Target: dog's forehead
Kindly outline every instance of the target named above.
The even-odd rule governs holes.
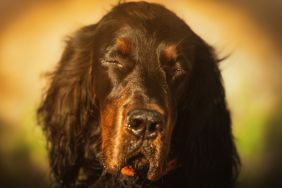
[[[121,53],[125,55],[128,54],[135,52],[142,51],[143,53],[147,51],[148,53],[152,55],[152,53],[158,53],[160,54],[168,61],[175,59],[177,57],[179,41],[170,41],[164,40],[166,39],[161,40],[143,30],[139,30],[135,28],[129,27],[127,27],[129,26],[121,28],[118,32],[115,33],[114,41],[114,45]]]

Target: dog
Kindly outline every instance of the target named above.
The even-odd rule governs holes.
[[[223,87],[217,59],[212,48],[202,39],[190,29],[188,25],[174,13],[159,4],[143,2],[128,2],[119,4],[113,8],[95,24],[83,27],[68,40],[65,49],[56,69],[50,76],[51,83],[46,92],[38,111],[39,119],[47,138],[53,186],[58,187],[154,187],[229,188],[233,187],[239,170],[240,162],[232,136],[230,114],[225,101],[225,92]]]

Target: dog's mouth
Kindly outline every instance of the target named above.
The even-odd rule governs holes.
[[[121,169],[121,173],[124,175],[129,176],[133,176],[146,177],[148,173],[150,167],[150,163],[146,156],[144,154],[140,153],[137,154],[127,159],[125,165]]]
[[[159,171],[158,167],[157,167],[150,163],[152,161],[144,155],[145,154],[139,153],[138,154],[131,157],[127,160],[126,159],[126,163],[121,169],[121,174],[125,175],[126,176],[136,176],[149,179],[150,180],[157,180],[160,176],[165,175],[171,171],[179,167],[180,164],[178,163],[176,158],[174,159],[169,160],[165,167],[161,173],[157,173],[161,171]]]

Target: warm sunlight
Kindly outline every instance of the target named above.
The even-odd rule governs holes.
[[[281,123],[282,86],[281,81],[282,65],[281,44],[282,34],[273,34],[273,28],[279,28],[277,23],[270,26],[255,13],[256,9],[260,10],[265,5],[271,6],[273,1],[261,1],[261,5],[254,8],[247,3],[239,3],[232,1],[225,3],[218,1],[204,1],[189,0],[185,1],[160,0],[151,2],[157,2],[164,5],[186,21],[196,33],[216,49],[219,58],[225,58],[220,65],[225,86],[228,104],[232,114],[234,135],[242,162],[242,168],[238,187],[247,187],[261,183],[279,181],[275,178],[281,168],[281,151],[277,151],[282,142]],[[19,185],[46,187],[48,183],[48,166],[45,140],[36,121],[36,110],[47,82],[43,75],[47,72],[53,70],[63,50],[65,39],[80,27],[96,22],[119,1],[113,0],[106,1],[98,0],[41,1],[24,0],[21,5],[17,0],[0,0],[0,86],[0,175],[0,179],[6,179],[5,184],[14,187],[22,187]],[[277,3],[281,10],[282,4]],[[278,17],[278,13],[272,12]],[[251,1],[256,5],[256,1]]]

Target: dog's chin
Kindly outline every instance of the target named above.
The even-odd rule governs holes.
[[[151,181],[154,181],[158,179],[161,173],[159,172],[161,171],[160,167],[155,165],[154,162],[154,160],[146,156],[142,153],[138,153],[138,154],[132,156],[127,159],[125,164],[124,164],[122,169],[128,169],[132,171],[130,175],[138,177],[143,179],[147,179]]]
[[[161,169],[157,166],[154,164],[154,160],[146,156],[142,153],[140,152],[125,159],[123,164],[119,165],[119,168],[111,169],[107,168],[107,172],[116,176],[118,174],[129,177],[144,179],[146,179],[150,181],[154,181],[158,179],[159,178],[161,173]]]
[[[150,166],[149,160],[143,155],[145,154],[139,153],[129,158],[124,166],[132,168],[132,169],[136,175],[142,177],[146,177]]]

